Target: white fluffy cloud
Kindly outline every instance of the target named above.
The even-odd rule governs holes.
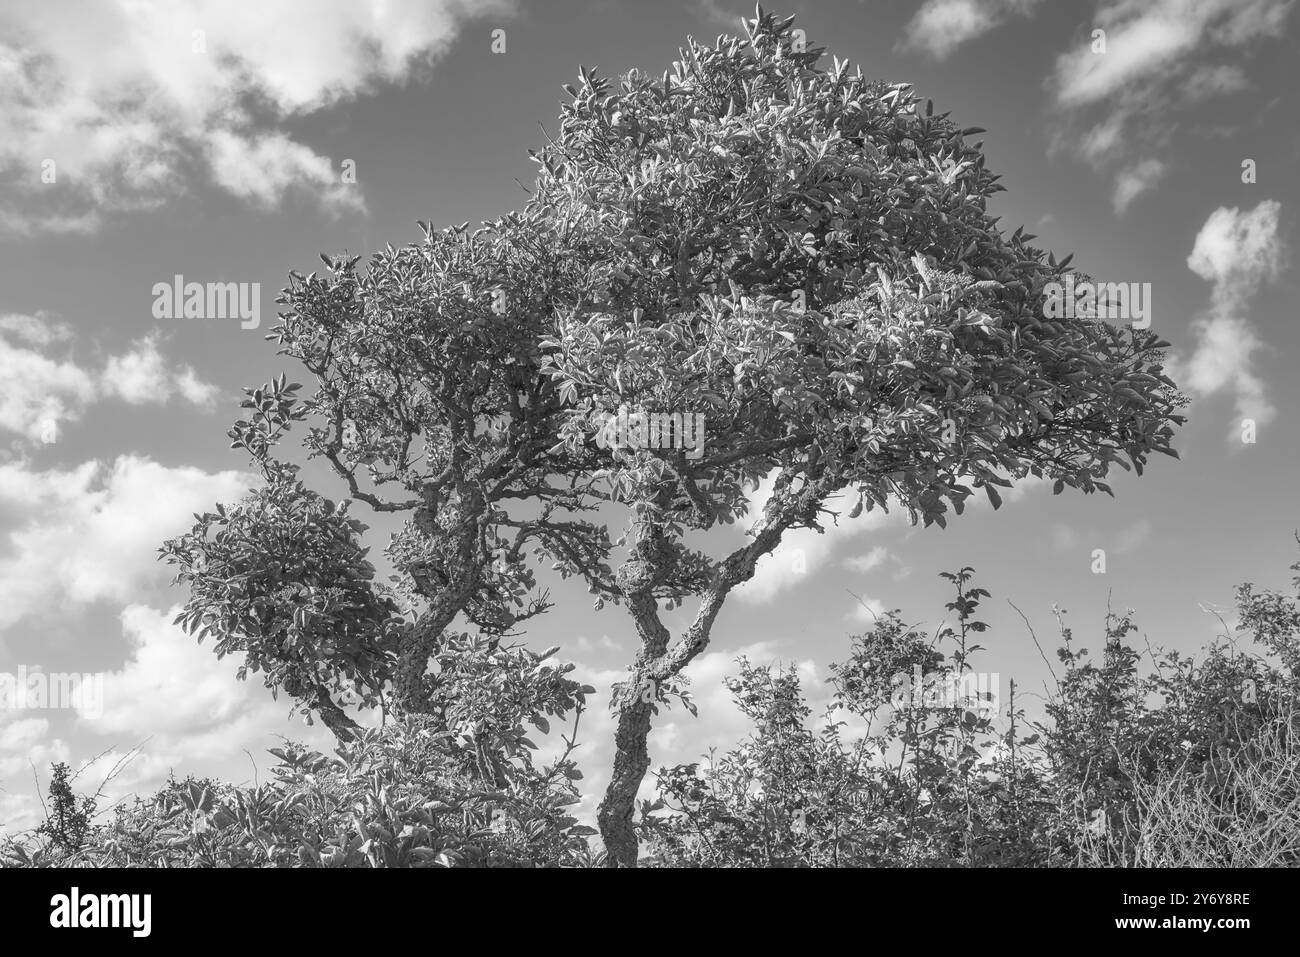
[[[873,624],[883,616],[887,610],[883,602],[870,596],[862,595],[858,599],[849,617],[855,622]]]
[[[44,609],[63,609],[103,601],[125,602],[136,598],[142,588],[164,585],[171,575],[155,556],[163,540],[185,530],[193,513],[205,511],[216,501],[235,501],[252,484],[251,477],[231,470],[212,474],[193,467],[169,467],[138,456],[123,455],[110,465],[92,461],[70,470],[33,471],[21,463],[0,464],[0,513],[26,517],[0,541],[0,630]]]
[[[0,379],[6,386],[0,392],[0,430],[16,433],[34,441],[41,440],[49,423],[57,427],[60,422],[78,417],[81,411],[94,400],[98,392],[96,376],[71,361],[52,358],[35,349],[11,343],[0,335]]]
[[[1116,177],[1113,204],[1116,213],[1122,215],[1137,196],[1151,188],[1164,174],[1166,166],[1163,162],[1152,159],[1145,159],[1119,172]]]
[[[1287,0],[1108,0],[1104,0],[1093,19],[1106,36],[1105,53],[1094,53],[1088,43],[1058,58],[1055,79],[1057,100],[1064,107],[1100,102],[1138,87],[1158,83],[1177,74],[1190,75],[1203,69],[1194,56],[1207,49],[1240,47],[1263,37],[1278,35],[1292,4]]]
[[[234,660],[222,660],[172,623],[179,608],[160,609],[148,603],[149,597],[166,593],[172,570],[156,559],[160,542],[188,528],[194,513],[241,497],[255,479],[234,471],[208,473],[193,467],[168,467],[138,456],[122,456],[110,465],[92,461],[71,469],[34,470],[22,463],[0,463],[0,521],[18,523],[0,542],[0,637],[53,608],[61,619],[93,609],[87,619],[102,620],[115,611],[129,648],[122,663],[103,674],[101,707],[59,714],[60,727],[47,713],[0,712],[0,828],[19,830],[39,822],[40,808],[30,770],[33,763],[46,779],[51,761],[66,761],[81,772],[79,789],[92,793],[124,761],[104,793],[101,807],[128,793],[152,793],[172,769],[237,778],[240,766],[251,772],[243,752],[248,749],[263,768],[267,762],[263,753],[281,732],[324,748],[331,736],[320,727],[287,722],[288,704],[274,701],[258,679],[236,681]]]
[[[1028,15],[1040,0],[926,0],[907,25],[903,46],[909,49],[918,49],[937,59],[946,58],[959,46],[989,32],[1014,15]]]
[[[210,649],[171,623],[180,607],[164,611],[142,604],[129,604],[118,617],[130,648],[122,666],[103,675],[102,712],[78,712],[76,756],[65,738],[53,736],[49,718],[25,716],[23,712],[0,713],[0,780],[6,791],[0,803],[0,829],[21,830],[40,822],[40,808],[32,775],[33,764],[45,783],[50,762],[67,761],[78,774],[78,790],[89,794],[107,780],[99,803],[102,808],[129,794],[149,794],[163,784],[170,771],[204,773],[204,768],[247,766],[246,749],[258,759],[285,733],[324,750],[332,739],[322,726],[287,725],[288,704],[274,701],[256,676],[245,682],[236,681],[232,659],[219,660]],[[117,744],[107,749],[88,735]]]
[[[274,701],[257,674],[242,682],[235,679],[236,660],[218,660],[209,643],[202,645],[172,622],[181,609],[177,606],[165,611],[141,604],[130,604],[120,614],[121,627],[131,647],[123,666],[103,676],[103,713],[80,715],[87,729],[101,735],[140,740],[150,738],[149,755],[167,758],[167,764],[229,756],[259,734],[282,729],[289,704]]]
[[[834,553],[845,543],[870,532],[904,524],[908,518],[906,509],[895,506],[887,513],[877,508],[863,513],[853,520],[846,516],[855,496],[846,490],[839,499],[827,502],[826,510],[836,514],[837,520],[826,519],[822,533],[809,529],[796,529],[786,532],[776,549],[758,561],[753,577],[734,591],[735,599],[759,604],[769,602],[780,592],[796,586],[829,564]],[[763,481],[756,490],[748,495],[750,516],[759,516],[772,491],[776,475],[775,471]],[[1048,483],[1029,475],[1001,493],[1004,504],[1014,502],[1029,491]],[[967,500],[966,512],[991,507],[983,492],[977,492]],[[845,563],[853,567],[854,558]]]
[[[101,371],[79,363],[72,358],[70,328],[43,316],[8,315],[0,318],[0,380],[6,384],[0,395],[0,429],[37,441],[47,440],[46,431],[80,418],[87,406],[103,398],[117,398],[132,404],[165,403],[175,396],[202,408],[211,408],[218,388],[201,380],[191,366],[169,367],[159,349],[158,337],[149,335],[133,343],[123,352],[107,358]]]
[[[1260,425],[1274,417],[1277,409],[1267,397],[1265,385],[1255,369],[1255,355],[1264,345],[1246,313],[1249,301],[1264,284],[1277,278],[1285,261],[1279,231],[1280,203],[1264,200],[1251,210],[1221,207],[1211,213],[1196,238],[1186,264],[1197,275],[1213,283],[1210,308],[1191,324],[1195,345],[1190,358],[1173,363],[1174,379],[1193,396],[1207,396],[1222,392],[1232,394],[1239,417],[1253,419]]]
[[[73,331],[69,325],[45,315],[30,316],[21,314],[0,315],[0,334],[5,334],[17,341],[39,347],[46,347],[56,342],[63,342],[73,337]]]
[[[386,83],[403,83],[443,53],[469,17],[509,15],[514,0],[282,0],[276,3],[229,3],[222,0],[171,0],[165,3],[84,4],[71,0],[43,0],[39,3],[8,5],[0,14],[0,167],[9,181],[28,184],[26,199],[4,211],[10,231],[90,231],[99,224],[101,213],[150,208],[183,190],[193,170],[203,170],[221,188],[263,206],[274,206],[289,189],[303,189],[334,210],[362,207],[361,193],[340,183],[338,163],[276,129],[282,121],[314,113]],[[41,181],[45,161],[53,161],[54,183]]]
[[[1199,231],[1187,261],[1188,266],[1201,277],[1215,283],[1214,296],[1217,305],[1229,306],[1254,293],[1262,282],[1275,278],[1282,265],[1281,249],[1278,243],[1278,231],[1280,204],[1272,200],[1260,202],[1253,210],[1243,212],[1238,208],[1220,207],[1213,212]]]
[[[165,361],[158,348],[157,336],[149,336],[135,342],[126,353],[110,357],[100,380],[101,389],[105,394],[114,395],[132,404],[164,403],[176,394],[192,404],[207,408],[213,405],[217,392],[216,386],[199,380],[193,368],[185,364],[174,371],[168,369]]]
[[[326,158],[281,133],[270,134],[254,138],[241,136],[226,130],[215,130],[207,138],[214,181],[227,191],[264,209],[273,209],[287,190],[296,185],[309,186],[328,208],[360,208],[359,194],[354,186],[342,182],[339,170]]]
[[[1238,92],[1248,86],[1241,68],[1231,63],[1206,63],[1208,58],[1244,57],[1251,46],[1264,38],[1281,36],[1293,0],[1102,0],[1091,20],[1090,35],[1058,58],[1050,84],[1061,121],[1053,133],[1054,149],[1073,151],[1095,168],[1110,173],[1115,178],[1114,206],[1122,214],[1138,195],[1151,187],[1165,171],[1165,164],[1150,154],[1168,149],[1177,127],[1180,111],[1211,96]],[[1105,52],[1094,52],[1091,29],[1105,31]]]
[[[70,749],[63,739],[51,736],[49,719],[39,716],[29,716],[24,711],[0,709],[0,831],[16,832],[35,826],[41,820],[41,806],[33,785],[32,767],[45,772],[51,762],[69,761]]]

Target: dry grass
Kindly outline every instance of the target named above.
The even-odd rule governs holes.
[[[1278,718],[1241,747],[1219,752],[1209,764],[1196,767],[1185,764],[1172,774],[1151,783],[1138,782],[1127,826],[1112,826],[1082,842],[1080,863],[1087,866],[1255,868],[1300,866],[1300,714],[1291,712]]]

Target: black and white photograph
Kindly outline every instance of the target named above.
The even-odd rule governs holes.
[[[1056,898],[1053,936],[1234,941],[1287,922],[1257,890],[1300,861],[1300,426],[1297,212],[1300,207],[1300,13],[1295,0],[287,0],[284,0],[0,0],[0,888],[9,924],[88,941],[185,940],[232,929],[198,900],[242,893],[300,895],[319,922],[262,913],[257,927],[325,945],[361,900],[421,901],[434,892],[562,897],[601,912],[600,895],[709,893],[718,869],[743,907],[899,906],[936,926],[991,899]],[[447,872],[560,870],[522,883]],[[639,869],[598,883],[578,872]]]

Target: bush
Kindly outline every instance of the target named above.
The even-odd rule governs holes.
[[[808,728],[809,709],[796,674],[744,662],[729,687],[756,732],[721,758],[659,770],[657,801],[643,802],[638,826],[650,849],[648,863],[663,866],[1294,866],[1300,862],[1300,777],[1296,695],[1300,640],[1296,599],[1242,587],[1238,594],[1240,621],[1264,654],[1241,652],[1228,637],[1209,646],[1198,660],[1173,652],[1148,652],[1148,668],[1127,639],[1136,629],[1131,613],[1106,615],[1103,658],[1093,663],[1059,614],[1061,674],[1042,723],[1026,722],[1012,689],[996,720],[976,694],[939,707],[899,698],[900,678],[919,673],[940,687],[958,688],[980,646],[972,640],[987,627],[972,616],[988,592],[970,585],[971,569],[943,575],[957,588],[947,608],[956,618],[930,639],[905,625],[895,611],[881,617],[869,633],[853,637],[848,661],[832,666],[835,693],[819,732]],[[843,731],[847,714],[865,721],[866,732],[851,742]]]
[[[831,666],[834,695],[817,726],[796,673],[741,661],[728,689],[755,729],[747,740],[705,762],[659,770],[657,800],[641,802],[637,828],[654,866],[1005,866],[1300,866],[1300,675],[1300,575],[1294,597],[1242,587],[1237,593],[1240,625],[1258,649],[1243,652],[1227,634],[1194,658],[1177,653],[1135,650],[1133,612],[1106,614],[1103,654],[1094,662],[1059,614],[1061,671],[1039,722],[1027,721],[1013,685],[1004,709],[985,688],[967,686],[986,625],[974,617],[988,592],[973,585],[971,568],[943,575],[953,585],[952,622],[927,637],[891,611],[851,642],[847,660]],[[524,724],[548,731],[547,715],[580,714],[591,688],[575,684],[543,655],[460,635],[444,647],[427,714],[409,715],[379,730],[360,730],[329,757],[292,744],[276,750],[272,781],[249,788],[190,778],[116,809],[111,822],[94,824],[97,798],[78,798],[67,766],[55,765],[45,825],[0,845],[0,859],[10,866],[333,867],[586,866],[604,862],[568,809],[578,801],[574,730],[560,759],[547,768],[534,766]],[[917,675],[956,696],[947,702],[907,697],[900,679]],[[864,730],[845,731],[852,715]]]
[[[586,837],[594,831],[579,824],[565,809],[580,799],[565,772],[566,762],[544,772],[513,767],[503,788],[488,787],[473,769],[472,759],[448,743],[450,732],[433,732],[427,719],[417,719],[362,733],[340,746],[334,758],[292,744],[271,751],[278,759],[270,782],[252,787],[236,787],[204,780],[171,781],[153,797],[118,809],[112,822],[93,828],[82,845],[72,848],[61,842],[10,842],[3,852],[8,864],[23,866],[211,867],[372,867],[566,866],[590,863]]]

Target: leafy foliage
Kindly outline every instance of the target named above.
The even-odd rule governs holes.
[[[37,834],[48,840],[51,845],[67,852],[77,852],[86,842],[96,810],[96,799],[90,796],[78,797],[72,789],[72,775],[69,766],[63,762],[57,762],[52,765],[52,778],[48,788],[49,802],[46,809],[46,818],[37,829]]]
[[[567,760],[543,773],[515,765],[493,785],[479,777],[473,753],[449,746],[450,732],[435,730],[432,722],[423,717],[379,730],[364,730],[340,746],[334,758],[291,744],[271,750],[278,760],[269,783],[240,788],[205,780],[173,781],[151,798],[118,808],[111,822],[97,827],[76,847],[54,840],[39,848],[12,841],[3,850],[8,863],[29,866],[270,867],[383,867],[576,866],[593,862],[585,837],[595,831],[578,823],[565,809],[580,800],[566,773],[574,770]]]
[[[904,85],[879,83],[798,43],[792,24],[759,10],[743,38],[720,37],[712,47],[690,41],[671,71],[657,78],[633,71],[615,83],[583,70],[551,143],[536,156],[540,168],[534,204],[586,234],[602,295],[557,311],[554,333],[542,341],[544,367],[572,412],[559,444],[575,456],[609,415],[625,410],[705,415],[707,447],[697,456],[675,447],[609,447],[592,477],[606,481],[609,497],[628,506],[627,555],[614,576],[587,575],[593,591],[628,608],[642,643],[619,703],[615,768],[601,814],[602,831],[618,864],[636,863],[631,807],[645,767],[650,708],[636,689],[669,682],[707,645],[718,609],[791,528],[818,527],[829,500],[848,490],[852,511],[905,507],[914,522],[943,525],[980,490],[998,507],[1002,489],[1028,477],[1050,480],[1055,491],[1112,492],[1106,480],[1113,466],[1142,472],[1152,453],[1169,454],[1182,400],[1162,368],[1165,343],[1149,332],[1088,319],[1061,322],[1045,319],[1046,289],[1066,276],[1068,262],[1035,247],[1022,229],[1005,235],[986,203],[1000,189],[973,135]],[[748,544],[718,559],[687,546],[687,533],[752,517]],[[674,643],[659,613],[698,598],[698,611]],[[775,472],[775,491],[759,515],[752,514],[747,492]]]
[[[1300,831],[1294,825],[1300,764],[1296,757],[1300,679],[1291,667],[1300,635],[1293,625],[1297,599],[1243,587],[1240,591],[1241,622],[1265,653],[1245,654],[1229,639],[1211,644],[1198,660],[1173,652],[1151,653],[1147,665],[1126,639],[1136,630],[1131,615],[1107,615],[1103,660],[1093,664],[1062,619],[1059,658],[1065,669],[1039,723],[1027,722],[1013,694],[998,719],[969,700],[959,706],[919,707],[898,695],[898,679],[918,671],[939,680],[960,677],[979,648],[964,639],[983,630],[972,616],[987,591],[969,586],[970,569],[944,575],[956,585],[956,627],[944,626],[929,640],[891,612],[851,642],[850,659],[833,667],[834,699],[815,728],[796,674],[741,662],[740,676],[728,683],[734,699],[756,728],[749,740],[707,763],[660,769],[657,800],[643,802],[638,826],[650,846],[649,864],[674,866],[1294,866],[1300,862]],[[846,737],[847,717],[866,730]]]
[[[266,685],[312,703],[331,723],[345,721],[332,696],[351,694],[361,705],[376,706],[385,679],[392,674],[402,624],[395,601],[378,595],[372,585],[375,571],[358,539],[366,526],[347,515],[348,502],[339,506],[311,491],[286,470],[275,473],[274,480],[233,507],[216,506],[216,512],[203,514],[189,533],[166,544],[163,554],[180,565],[177,580],[191,587],[189,603],[176,621],[201,640],[213,634],[216,655],[243,654],[238,678],[263,671]]]

